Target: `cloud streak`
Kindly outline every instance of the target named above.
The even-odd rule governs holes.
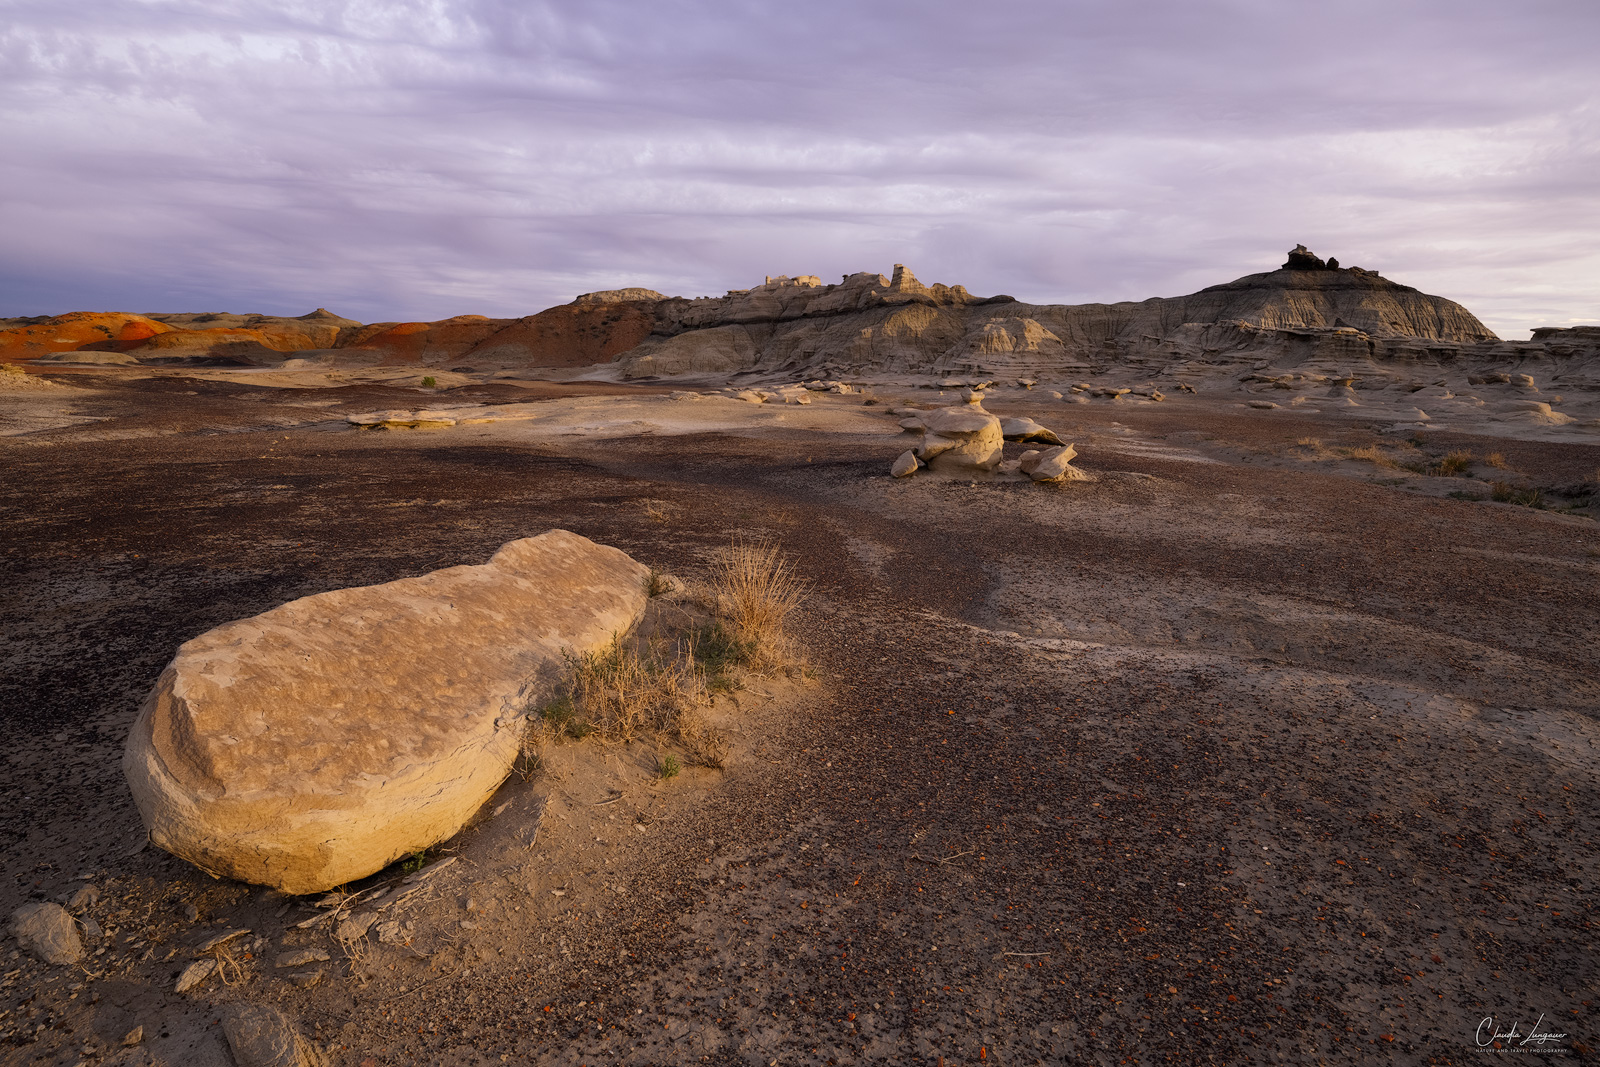
[[[0,2],[0,232],[0,315],[87,309],[303,311],[320,304],[364,320],[530,312],[588,290],[635,284],[692,296],[750,284],[769,272],[835,274],[905,262],[923,277],[1050,303],[1173,295],[1275,265],[1295,241],[1467,304],[1501,334],[1600,317],[1599,79],[1587,47],[1600,23],[1592,3],[1353,3],[1317,6],[1259,2],[1009,3],[982,11],[956,4],[575,3],[497,0],[313,3],[87,0],[71,5]]]

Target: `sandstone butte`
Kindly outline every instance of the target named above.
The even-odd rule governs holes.
[[[1373,271],[1322,260],[1299,246],[1281,267],[1177,297],[1080,305],[1028,304],[1006,296],[976,297],[961,286],[925,285],[899,264],[891,277],[864,271],[827,285],[814,276],[768,278],[761,286],[691,300],[637,288],[586,294],[567,304],[512,320],[466,315],[430,322],[360,324],[320,310],[296,319],[238,315],[65,316],[51,320],[0,320],[0,360],[26,359],[75,347],[67,328],[84,319],[117,320],[81,343],[88,348],[112,347],[148,363],[209,361],[268,366],[312,350],[355,362],[449,368],[461,363],[475,370],[565,368],[612,364],[606,375],[631,380],[755,372],[835,378],[845,374],[1017,375],[1092,373],[1115,364],[1150,374],[1182,361],[1245,362],[1285,355],[1329,361],[1480,361],[1486,364],[1600,352],[1600,340],[1578,328],[1537,330],[1532,341],[1502,342],[1462,305],[1387,279]]]
[[[211,873],[298,894],[320,891],[360,878],[455,834],[505,779],[520,749],[527,715],[548,698],[569,654],[595,649],[633,626],[645,610],[648,569],[621,552],[563,530],[505,544],[487,564],[455,567],[380,585],[322,592],[216,628],[183,644],[141,707],[122,764],[152,843]]]

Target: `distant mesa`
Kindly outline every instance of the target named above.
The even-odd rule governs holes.
[[[793,372],[830,380],[846,374],[982,375],[1076,373],[1121,362],[1157,368],[1180,362],[1267,358],[1291,349],[1304,358],[1441,359],[1446,350],[1502,343],[1466,307],[1331,258],[1324,260],[1300,243],[1278,269],[1245,276],[1183,296],[1104,304],[1034,305],[1004,295],[978,297],[960,285],[924,284],[902,263],[889,275],[858,271],[826,285],[816,274],[766,275],[759,286],[691,299],[636,286],[580,294],[570,302],[514,319],[463,315],[432,321],[360,323],[321,309],[296,317],[254,315],[78,313],[50,318],[0,320],[0,361],[120,362],[271,367],[296,358],[295,367],[411,366],[441,369],[465,364],[487,372],[594,368],[597,375],[632,380]],[[1532,344],[1588,349],[1596,340],[1568,332],[1540,332]]]

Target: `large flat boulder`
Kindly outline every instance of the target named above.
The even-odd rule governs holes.
[[[548,697],[563,666],[563,653],[594,650],[636,623],[645,608],[648,569],[621,552],[563,530],[507,543],[483,566],[458,566],[391,583],[319,593],[210,631],[182,645],[143,704],[125,750],[124,769],[153,843],[214,874],[300,893],[320,891],[361,877],[453,835],[503,781],[519,751],[526,715]]]

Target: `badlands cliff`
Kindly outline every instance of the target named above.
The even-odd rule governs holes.
[[[1281,267],[1179,297],[1107,304],[1036,305],[1005,296],[977,297],[960,286],[925,285],[899,264],[890,277],[867,271],[828,285],[815,276],[769,278],[754,288],[690,300],[638,288],[586,294],[567,304],[512,320],[463,315],[439,321],[363,324],[320,310],[298,318],[204,314],[72,314],[49,319],[0,320],[0,361],[242,365],[409,366],[482,372],[592,368],[592,375],[630,380],[683,377],[979,375],[1039,378],[1093,376],[1117,367],[1142,378],[1265,360],[1277,364],[1426,364],[1509,370],[1528,362],[1600,355],[1600,329],[1541,329],[1530,342],[1502,342],[1463,306],[1362,269],[1322,260],[1298,245]]]

